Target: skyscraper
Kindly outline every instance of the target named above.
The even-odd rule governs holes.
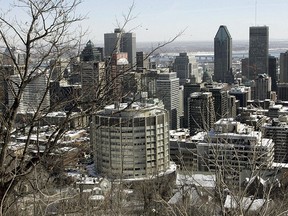
[[[104,44],[105,56],[108,57],[112,57],[113,54],[117,52],[124,52],[128,53],[128,60],[130,64],[131,64],[133,68],[136,64],[136,37],[135,33],[131,33],[129,32],[127,33],[122,30],[118,28],[116,28],[113,33],[105,33],[104,36]]]
[[[229,92],[229,94],[235,96],[236,99],[239,100],[240,104],[239,103],[240,107],[246,107],[247,105],[247,101],[250,100],[251,100],[251,89],[250,87],[242,86],[236,86],[232,88],[231,88]]]
[[[277,90],[277,79],[278,81],[277,74],[277,58],[274,56],[269,56],[269,67],[268,74],[271,78],[271,90],[276,92]]]
[[[280,53],[280,83],[288,83],[288,51],[284,52],[286,53]]]
[[[136,52],[136,56],[137,70],[149,69],[149,63],[148,54],[145,53],[141,51],[140,52]]]
[[[165,109],[169,110],[170,124],[170,129],[177,129],[179,126],[179,118],[178,120],[179,112],[179,78],[176,77],[176,72],[163,72],[158,74],[158,77],[156,83],[157,92],[157,96],[159,99],[163,101]]]
[[[86,44],[85,48],[82,51],[80,55],[81,61],[86,61],[84,62],[91,61],[103,61],[103,48],[97,47],[95,47],[93,43],[89,40]]]
[[[81,74],[82,98],[83,106],[85,108],[92,107],[95,103],[96,98],[99,97],[100,92],[103,91],[100,87],[100,83],[103,85],[103,82],[100,82],[100,77],[103,77],[105,66],[104,62],[92,61],[88,61],[90,62],[81,62],[80,66]]]
[[[228,108],[228,91],[224,89],[226,88],[223,86],[212,86],[212,88],[209,88],[209,92],[211,92],[214,99],[214,104],[215,118],[217,122],[220,118],[227,118],[229,113]]]
[[[218,30],[214,39],[214,76],[213,80],[217,82],[226,82],[231,83],[233,82],[232,67],[232,39],[230,34],[226,26],[221,25]]]
[[[50,106],[50,95],[49,90],[47,93],[47,84],[48,80],[46,74],[38,74],[31,77],[31,81],[27,84],[23,91],[23,93],[21,96],[21,101],[19,105],[18,111],[21,113],[31,112],[35,112],[39,109],[40,111],[47,110]],[[15,99],[15,92],[17,92],[19,87],[19,83],[21,83],[21,79],[20,75],[13,75],[10,77],[13,83],[12,85],[8,85],[8,104],[10,108],[13,104]]]
[[[188,107],[189,113],[188,118],[190,133],[190,135],[195,135],[197,132],[202,131],[209,131],[213,125],[215,121],[215,115],[214,108],[213,97],[211,92],[195,92],[190,95],[190,96],[188,100]]]
[[[254,99],[259,100],[261,100],[270,99],[271,87],[271,77],[270,77],[266,74],[259,74],[255,81],[255,94]]]
[[[93,43],[89,40],[86,44],[85,48],[82,51],[80,57],[81,61],[79,66],[80,70],[81,83],[82,91],[82,98],[83,106],[84,108],[93,107],[94,104],[95,106],[96,98],[99,98],[99,95],[101,91],[100,84],[103,86],[105,84],[103,83],[104,77],[105,66],[104,62],[101,62],[103,54],[98,48],[94,47]]]
[[[256,78],[258,74],[268,74],[268,60],[269,38],[269,27],[265,26],[252,26],[254,27],[250,27],[249,50],[249,58],[248,75],[247,79],[252,80]]]
[[[183,126],[184,128],[188,128],[189,123],[188,122],[188,117],[189,113],[188,106],[188,100],[191,94],[195,92],[200,92],[204,85],[203,84],[199,84],[185,83],[184,86],[183,99],[184,115],[183,122]]]
[[[288,101],[288,83],[278,83],[277,86],[277,99],[279,100]]]
[[[180,85],[184,85],[187,81],[187,79],[189,79],[193,76],[191,75],[198,76],[198,67],[195,60],[195,56],[194,58],[191,56],[187,55],[187,53],[179,53],[179,56],[176,56],[173,66],[174,70],[177,74],[177,76],[179,79]]]

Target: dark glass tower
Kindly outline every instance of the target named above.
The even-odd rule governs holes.
[[[252,26],[254,27],[250,27],[249,50],[249,59],[248,74],[249,74],[247,78],[250,80],[253,80],[258,77],[258,74],[268,74],[268,60],[269,38],[269,28],[266,26]]]
[[[286,53],[280,53],[280,78],[279,82],[282,83],[288,83],[288,51],[284,52]]]
[[[233,82],[232,67],[232,39],[230,34],[226,26],[221,25],[218,30],[216,35],[214,39],[214,76],[213,80],[217,82],[226,82],[230,83]]]
[[[210,131],[215,121],[215,116],[214,105],[213,100],[214,100],[211,92],[195,92],[190,95],[190,96],[188,100],[188,109],[189,113],[188,118],[190,133],[191,136],[195,135],[197,132],[202,131]]]
[[[97,47],[95,47],[93,43],[89,40],[86,44],[85,48],[82,51],[80,57],[81,61],[87,62],[90,61],[103,61],[103,48]]]
[[[113,33],[105,33],[104,36],[104,43],[105,55],[106,57],[110,57],[115,53],[120,52],[124,52],[128,53],[128,60],[129,62],[133,67],[136,66],[136,37],[135,33],[129,32],[124,32],[124,30],[117,28],[116,28]]]
[[[277,90],[277,58],[274,56],[269,56],[269,67],[268,74],[271,78],[271,90],[276,92]]]

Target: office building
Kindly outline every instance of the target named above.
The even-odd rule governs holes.
[[[214,39],[214,75],[213,80],[217,82],[222,82],[233,83],[232,64],[232,39],[230,34],[226,26],[221,25],[218,30]]]
[[[278,83],[277,88],[277,99],[280,100],[284,101],[288,101],[288,83]]]
[[[197,144],[199,141],[203,141],[203,137],[204,132],[199,133],[194,136],[190,136],[189,131],[189,129],[185,129],[181,128],[183,129],[174,130],[170,130],[170,156],[172,161],[176,163],[181,170],[198,171],[198,159],[196,155],[197,155]]]
[[[121,52],[119,53],[114,53],[110,61],[106,66],[106,77],[106,87],[109,94],[110,99],[114,101],[121,102],[124,95],[123,89],[124,75],[131,71],[130,69],[131,69],[130,65],[128,61],[128,53]]]
[[[90,61],[102,61],[104,60],[103,49],[104,48],[99,47],[95,47],[93,43],[92,43],[90,39],[86,44],[86,45],[82,51],[80,55],[80,60],[85,62]]]
[[[58,59],[56,60],[52,59],[51,61],[50,59],[49,65],[50,79],[53,81],[59,81],[63,79],[65,73],[67,73],[69,65],[69,61],[71,60],[65,59]]]
[[[183,119],[183,126],[184,128],[188,128],[188,118],[189,114],[188,105],[188,100],[191,94],[195,92],[200,92],[201,90],[204,86],[204,84],[198,84],[186,83],[184,84],[183,101],[184,116]]]
[[[274,56],[269,56],[269,65],[268,74],[271,78],[271,91],[277,92],[277,86],[278,78],[277,69],[277,65],[278,59]]]
[[[46,74],[38,74],[32,77],[31,76],[31,81],[27,84],[23,91],[23,93],[21,96],[20,102],[18,110],[19,113],[34,112],[38,110],[41,111],[39,112],[46,110],[47,112],[50,106],[50,98],[49,89],[47,89],[47,82],[48,82]],[[18,92],[18,87],[21,82],[21,78],[20,75],[11,75],[10,78],[11,79],[13,83],[11,85],[7,85],[8,95],[8,105],[10,108],[13,104],[15,99],[15,92]]]
[[[274,161],[280,163],[288,163],[288,139],[287,135],[288,127],[288,116],[286,115],[282,115],[277,118],[273,118],[272,122],[267,123],[262,127],[264,135],[267,138],[273,139],[274,143]]]
[[[268,61],[269,39],[269,28],[266,26],[252,26],[254,27],[250,27],[249,48],[249,60],[248,75],[247,79],[251,80],[255,79],[258,75],[259,74],[268,74]]]
[[[244,58],[242,59],[241,60],[241,66],[242,78],[244,82],[246,82],[249,76],[249,60],[248,58]]]
[[[114,179],[135,179],[152,178],[168,170],[170,166],[169,145],[169,120],[168,113],[165,109],[153,104],[141,104],[137,103],[129,104],[121,103],[117,105],[108,105],[102,110],[93,115],[90,129],[91,133],[91,142],[95,165],[97,173],[107,176]]]
[[[250,100],[251,100],[251,89],[250,87],[242,86],[235,86],[230,89],[229,94],[235,96],[237,101],[238,99],[240,103],[239,105],[241,106],[239,107],[246,107],[247,105],[247,101]]]
[[[179,53],[179,56],[176,56],[174,61],[173,68],[176,73],[177,73],[177,78],[178,76],[180,85],[184,85],[187,81],[193,77],[191,76],[197,77],[198,75],[198,67],[195,58],[196,57],[190,56],[186,53]]]
[[[102,93],[104,89],[101,89],[101,85],[105,85],[102,81],[100,86],[100,82],[101,76],[103,81],[105,66],[104,62],[92,61],[89,62],[81,62],[80,64],[81,78],[82,94],[81,99],[83,103],[83,108],[89,108],[95,106],[99,106],[95,103],[97,103],[96,99],[100,97],[100,93]]]
[[[257,100],[261,100],[270,99],[271,87],[271,77],[270,77],[266,74],[259,74],[256,79],[255,82],[255,94],[254,99]]]
[[[136,52],[136,69],[138,70],[149,69],[149,56],[145,53],[141,51],[142,52]]]
[[[213,86],[207,90],[210,92],[211,92],[214,99],[213,102],[214,103],[215,119],[217,121],[222,118],[227,118],[229,113],[228,108],[228,96],[229,96],[228,92],[223,85],[215,85],[217,86]]]
[[[197,132],[202,131],[209,131],[213,125],[215,121],[214,100],[213,102],[214,99],[211,92],[195,92],[190,95],[190,96],[188,100],[188,126],[190,130],[190,135],[192,136],[196,134]]]
[[[236,118],[237,112],[237,108],[238,108],[240,103],[238,102],[240,101],[236,100],[236,97],[232,95],[229,94],[228,99],[228,117],[231,118]]]
[[[158,98],[163,101],[165,109],[168,110],[169,114],[170,122],[170,129],[177,129],[179,126],[179,78],[177,78],[176,73],[177,72],[160,72],[157,79],[156,84],[157,91],[156,93]]]
[[[128,32],[124,32],[124,30],[122,29],[116,28],[113,33],[105,33],[104,36],[104,44],[105,56],[111,58],[113,54],[120,52],[123,52],[128,53],[128,61],[132,67],[136,67],[136,37],[135,33]]]
[[[288,83],[288,51],[284,52],[286,53],[280,53],[280,73],[279,82],[282,83]]]
[[[81,85],[71,85],[64,81],[53,81],[55,82],[50,82],[50,90],[49,88],[50,96],[50,106],[53,107],[53,111],[70,111],[70,110],[74,111],[78,111],[80,110],[77,104],[80,102],[78,100],[81,96]]]
[[[156,98],[157,96],[156,91],[157,93],[157,87],[156,82],[157,84],[158,74],[161,73],[157,70],[153,69],[154,70],[143,71],[141,74],[141,80],[140,78],[141,85],[140,90],[141,88],[141,92],[147,92],[148,94],[148,98]]]
[[[240,187],[240,183],[239,181],[241,172],[246,169],[254,171],[265,170],[272,167],[274,156],[273,147],[274,149],[274,143],[272,139],[264,138],[260,131],[254,131],[252,127],[242,124],[232,119],[221,119],[215,123],[213,131],[206,133],[203,141],[198,143],[197,147],[199,170],[200,171],[218,172],[220,176],[223,175],[224,183]]]

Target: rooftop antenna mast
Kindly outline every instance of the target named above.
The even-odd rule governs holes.
[[[257,24],[257,0],[255,0],[255,27]]]

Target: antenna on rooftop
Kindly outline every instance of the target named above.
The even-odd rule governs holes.
[[[255,0],[255,27],[257,24],[257,0]]]

